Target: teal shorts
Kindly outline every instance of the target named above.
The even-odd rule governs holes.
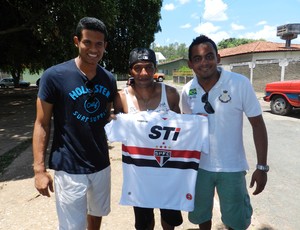
[[[202,169],[198,169],[198,173],[196,185],[195,204],[194,211],[189,213],[189,221],[195,224],[200,224],[212,219],[212,214],[215,188],[218,193],[223,224],[236,230],[243,230],[247,229],[251,222],[251,218],[253,210],[252,209],[249,196],[246,185],[246,180],[245,178],[246,172],[210,172]]]

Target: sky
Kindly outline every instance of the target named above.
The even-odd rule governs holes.
[[[156,46],[167,46],[172,43],[185,43],[188,47],[194,38],[201,34],[204,34],[212,39],[217,43],[224,39],[232,38],[264,39],[267,41],[285,43],[277,34],[277,26],[296,23],[300,23],[300,0],[164,0],[161,12],[161,18],[160,23],[162,31],[155,34],[155,42]],[[290,44],[300,44],[300,33],[297,38],[292,40]]]

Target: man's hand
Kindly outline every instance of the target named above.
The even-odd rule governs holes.
[[[41,195],[45,196],[50,197],[50,193],[49,190],[52,192],[54,192],[53,185],[53,181],[52,177],[49,173],[49,172],[44,171],[46,172],[43,172],[35,173],[35,186],[37,190],[38,190]]]
[[[264,189],[266,185],[267,181],[267,173],[263,171],[256,169],[252,175],[252,176],[250,184],[250,188],[252,188],[256,182],[256,188],[254,192],[253,191],[253,195],[256,195],[262,192]]]
[[[111,113],[109,117],[108,118],[108,122],[110,122],[112,120],[117,120],[116,114]]]

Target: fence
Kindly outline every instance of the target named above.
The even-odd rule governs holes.
[[[188,71],[174,71],[173,74],[173,82],[176,83],[180,83],[184,84],[188,82],[193,78],[193,74],[192,70]]]

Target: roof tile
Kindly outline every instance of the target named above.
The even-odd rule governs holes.
[[[237,55],[250,53],[269,52],[288,51],[300,51],[300,44],[293,44],[288,48],[285,47],[285,43],[278,43],[262,41],[258,41],[256,42],[250,43],[242,45],[236,47],[221,49],[220,48],[219,53],[221,57],[225,57]]]

